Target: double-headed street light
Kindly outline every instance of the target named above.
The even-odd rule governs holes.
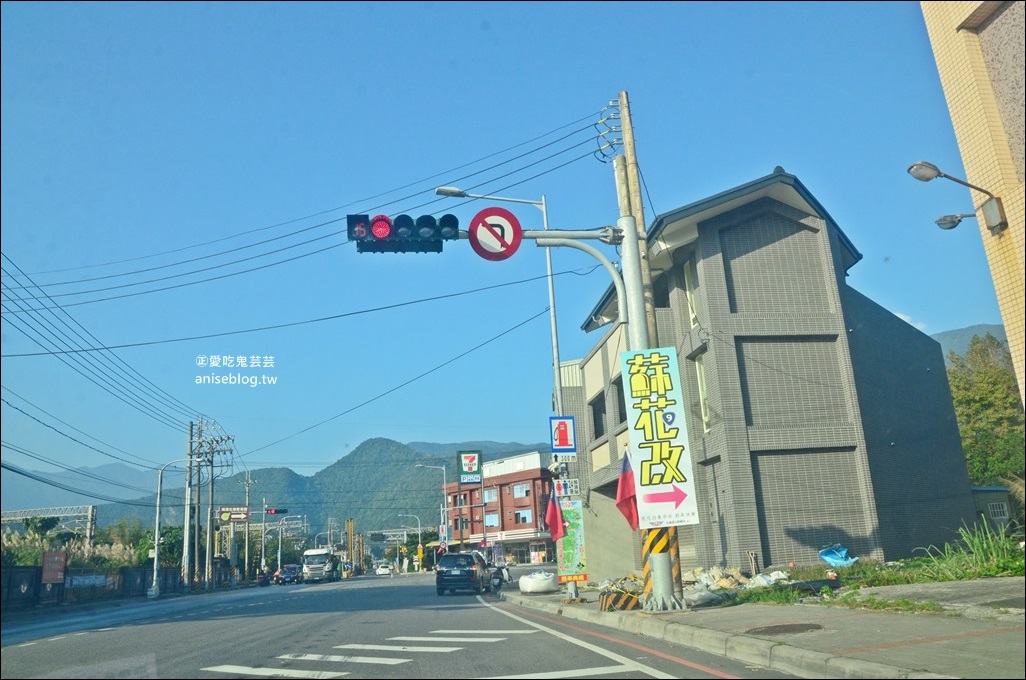
[[[564,415],[562,405],[562,395],[558,341],[551,255],[551,250],[546,247],[545,252],[546,257],[551,339],[553,358],[554,390],[554,401],[555,415],[560,416]],[[547,231],[548,227],[547,205],[545,195],[538,201],[489,195],[472,194],[456,187],[442,186],[435,189],[436,195],[459,198],[485,199],[506,202],[527,204],[536,206],[542,211],[543,221],[543,229]]]
[[[947,174],[942,171],[934,164],[923,161],[918,161],[910,166],[907,170],[910,175],[919,181],[928,182],[939,177],[944,178],[989,196],[979,207],[984,219],[985,224],[992,234],[996,236],[1007,228],[1008,222],[1001,199],[989,191],[966,181]],[[948,215],[940,218],[935,222],[943,229],[951,229],[958,225],[962,218],[969,215]]]

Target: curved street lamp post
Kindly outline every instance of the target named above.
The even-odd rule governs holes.
[[[421,526],[420,518],[416,515],[410,514],[399,513],[397,517],[411,517],[417,520],[418,541],[417,562],[417,571],[420,571],[421,565],[423,561],[423,550]]]
[[[160,468],[158,472],[158,477],[156,501],[156,515],[154,537],[154,552],[153,575],[151,586],[148,592],[148,597],[154,598],[159,596],[159,583],[158,578],[160,539],[160,521],[162,478],[165,469],[172,464],[182,462],[187,462],[191,459],[186,458],[173,461],[167,463]]]

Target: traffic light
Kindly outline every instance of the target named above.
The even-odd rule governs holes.
[[[266,514],[273,515],[283,515],[288,514],[288,510],[279,508],[266,508]]]
[[[367,215],[347,215],[348,239],[357,243],[357,252],[441,252],[444,240],[454,240],[459,238],[459,219],[449,213],[437,219],[431,215],[423,215],[415,220],[410,215],[402,214],[393,218],[386,215],[377,215],[372,218]]]

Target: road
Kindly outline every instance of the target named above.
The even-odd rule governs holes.
[[[260,677],[319,678],[515,678],[785,678],[791,676],[734,662],[728,659],[584,623],[568,621],[505,603],[493,594],[436,595],[431,573],[401,576],[365,576],[336,583],[276,586],[140,602],[86,612],[68,612],[46,617],[4,617],[0,675],[5,678],[237,678]]]

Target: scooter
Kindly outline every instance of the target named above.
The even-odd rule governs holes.
[[[497,593],[500,591],[503,584],[513,582],[508,567],[504,564],[502,565],[496,566],[491,576],[492,591]]]

